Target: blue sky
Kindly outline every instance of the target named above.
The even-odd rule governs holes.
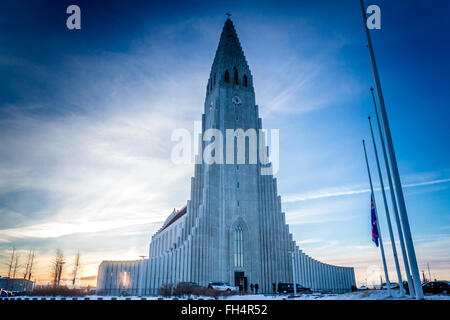
[[[83,255],[83,280],[92,280],[100,261],[106,259],[134,259],[147,254],[150,237],[174,207],[181,208],[188,198],[193,165],[172,165],[170,133],[179,127],[193,130],[193,122],[200,120],[207,80],[225,18],[224,13],[230,11],[253,76],[257,100],[265,129],[280,128],[280,168],[277,175],[279,192],[291,231],[302,249],[312,256],[325,262],[355,267],[358,283],[373,275],[367,270],[382,270],[379,252],[370,239],[370,198],[361,140],[370,138],[367,116],[374,113],[369,90],[373,82],[358,0],[346,1],[179,1],[3,1],[0,5],[0,156],[0,260],[5,262],[13,245],[19,250],[24,264],[26,251],[33,246],[37,251],[36,279],[45,283],[49,276],[51,259],[57,248],[63,249],[68,262],[68,272],[77,250]],[[381,30],[371,31],[393,135],[420,271],[429,263],[433,275],[443,279],[450,279],[450,181],[449,120],[450,50],[446,35],[450,23],[445,15],[450,8],[447,2],[403,1],[365,1],[381,7]],[[80,5],[82,15],[82,30],[70,31],[66,28],[66,7],[71,4]],[[391,278],[396,279],[381,196],[376,193]],[[371,143],[368,148],[375,185],[379,186]]]

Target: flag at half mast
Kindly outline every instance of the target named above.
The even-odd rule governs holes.
[[[379,236],[378,225],[377,216],[375,211],[375,207],[374,203],[373,194],[371,196],[371,216],[372,234],[372,240],[376,245],[378,248],[379,244],[378,240]]]

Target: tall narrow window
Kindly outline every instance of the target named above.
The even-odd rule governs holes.
[[[247,87],[248,85],[248,80],[246,75],[244,75],[243,79],[243,83],[244,87]]]
[[[229,73],[227,69],[225,72],[225,82],[228,83],[229,83]]]
[[[234,84],[239,84],[238,72],[236,68],[234,68]]]
[[[243,267],[243,234],[242,229],[240,225],[237,225],[235,229],[235,267]]]

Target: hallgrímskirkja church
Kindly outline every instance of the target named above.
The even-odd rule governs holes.
[[[196,162],[194,176],[191,180],[191,197],[183,208],[170,214],[160,229],[152,236],[148,259],[129,261],[104,261],[100,264],[97,279],[97,290],[100,294],[117,295],[125,293],[137,295],[157,294],[160,287],[166,284],[176,284],[180,282],[194,282],[206,287],[209,282],[224,281],[248,291],[250,284],[258,284],[261,292],[270,294],[278,283],[293,283],[295,272],[295,282],[315,290],[330,290],[334,292],[349,291],[355,284],[354,268],[335,266],[317,261],[300,250],[293,239],[281,208],[281,199],[277,192],[277,181],[272,174],[261,174],[261,169],[266,165],[259,163],[251,163],[246,155],[246,163],[207,164],[204,159]],[[225,22],[208,81],[202,121],[202,133],[211,128],[221,131],[224,137],[226,129],[261,130],[262,123],[255,100],[254,82],[232,21],[228,18]],[[259,141],[257,149],[264,148],[264,141]],[[207,146],[202,141],[202,151]]]

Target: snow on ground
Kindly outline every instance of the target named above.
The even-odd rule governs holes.
[[[282,299],[291,300],[415,300],[409,296],[405,297],[400,297],[400,293],[399,290],[392,290],[392,297],[390,297],[387,290],[363,290],[365,291],[360,291],[341,294],[320,294],[322,293],[305,294],[299,295],[295,297],[283,295],[279,295],[275,296],[271,295],[256,295],[234,296],[226,297],[230,300],[278,300]],[[425,300],[450,300],[450,295],[426,295]]]
[[[326,294],[318,293],[297,295],[296,297],[284,295],[265,295],[261,294],[243,295],[236,295],[218,298],[221,300],[412,300],[409,296],[401,298],[399,290],[392,290],[393,297],[389,297],[387,290],[362,290],[360,291],[342,294]],[[128,297],[93,296],[79,297],[61,297],[12,297],[7,299],[12,300],[175,300],[173,299],[185,300],[189,299],[194,300],[215,300],[214,298],[204,296],[186,297],[180,298],[151,296],[141,297],[134,296]],[[450,295],[425,295],[425,300],[450,300]]]

